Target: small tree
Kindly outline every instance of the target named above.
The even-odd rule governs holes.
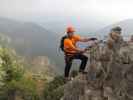
[[[61,76],[56,76],[53,81],[50,82],[46,84],[44,91],[44,100],[60,100],[60,99],[63,95],[63,91],[64,93],[63,89],[64,90],[62,86],[65,84],[64,78]]]
[[[36,85],[34,80],[32,79],[30,79],[25,76],[24,75],[25,72],[23,68],[22,64],[19,63],[19,58],[18,58],[13,50],[5,48],[0,48],[0,90],[1,88],[0,93],[0,100],[15,100],[16,93],[19,92],[21,93],[21,97],[25,100],[38,100],[38,97],[36,91]]]

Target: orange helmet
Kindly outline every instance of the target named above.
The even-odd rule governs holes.
[[[70,26],[69,27],[68,26],[66,30],[67,32],[68,33],[75,32],[75,31],[74,27]]]

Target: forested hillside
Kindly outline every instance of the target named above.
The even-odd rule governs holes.
[[[0,35],[0,100],[44,100],[45,95],[44,94],[46,90],[50,93],[52,91],[47,88],[51,82],[57,82],[57,84],[62,84],[60,83],[64,81],[63,80],[60,76],[59,78],[53,68],[55,66],[53,65],[52,65],[50,61],[47,57],[43,56],[35,57],[34,59],[30,59],[30,60],[22,56],[19,56],[13,48],[9,46],[10,42],[10,38],[4,35]],[[56,83],[53,84],[54,87],[50,89],[55,89]],[[56,78],[57,76],[58,80],[53,80],[55,76]]]

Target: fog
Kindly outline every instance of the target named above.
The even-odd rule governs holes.
[[[133,17],[133,12],[132,14],[133,5],[132,7],[133,1],[133,0],[0,0],[0,16],[5,17],[11,18],[24,21],[34,21],[40,23],[45,23],[49,25],[51,25],[54,23],[58,23],[63,24],[64,22],[64,25],[74,24],[80,27],[80,25],[83,27],[89,25],[84,22],[95,24],[91,26],[95,26],[101,28],[100,26],[102,25],[105,26],[115,22],[127,19],[132,19]],[[74,23],[79,23],[78,25]]]

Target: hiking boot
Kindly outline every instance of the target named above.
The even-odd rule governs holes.
[[[81,72],[81,74],[85,75],[89,72],[83,71],[79,71],[80,74]]]
[[[74,80],[70,77],[66,77],[64,78],[66,83],[72,80]]]
[[[80,79],[85,80],[88,78],[86,77],[88,73],[85,71],[79,71],[79,73]]]

